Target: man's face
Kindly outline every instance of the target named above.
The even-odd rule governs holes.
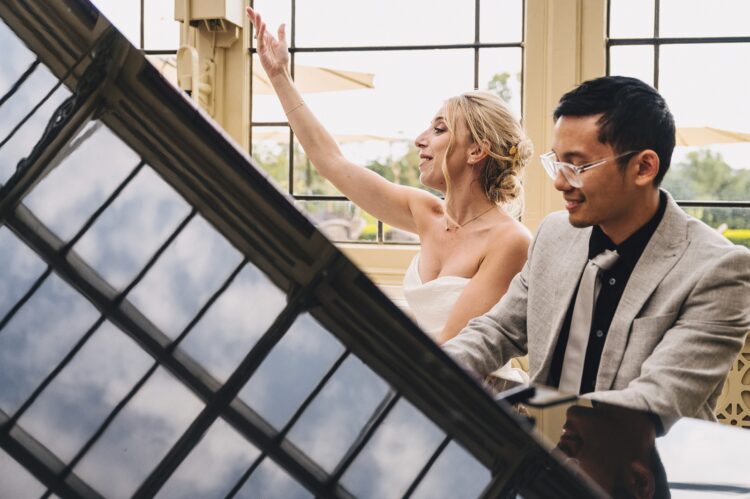
[[[581,228],[598,224],[606,234],[613,237],[621,227],[626,227],[634,206],[634,199],[635,186],[632,172],[627,169],[623,171],[614,159],[602,165],[580,173],[583,186],[578,188],[571,186],[560,172],[554,182],[554,187],[562,193],[571,225]],[[577,117],[565,116],[559,118],[554,127],[552,148],[558,160],[579,166],[618,155],[610,145],[598,141],[599,127],[597,123],[601,115],[597,115]]]

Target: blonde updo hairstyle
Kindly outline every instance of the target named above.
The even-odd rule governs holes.
[[[478,178],[486,196],[491,202],[503,205],[507,211],[519,216],[521,211],[523,190],[520,176],[533,151],[531,143],[527,138],[519,122],[514,116],[503,100],[496,95],[486,91],[472,91],[447,99],[444,108],[446,126],[451,133],[446,158],[454,149],[458,120],[463,119],[469,132],[471,143],[484,144],[487,153]],[[443,171],[446,183],[446,196],[450,190],[450,179],[443,161]]]

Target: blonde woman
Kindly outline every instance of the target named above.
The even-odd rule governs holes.
[[[519,176],[531,153],[530,142],[526,139],[521,127],[501,99],[489,93],[473,91],[448,99],[414,143],[419,149],[420,181],[426,186],[444,193],[444,200],[421,189],[394,184],[372,171],[354,164],[344,157],[335,141],[305,104],[288,71],[289,58],[284,25],[279,26],[278,39],[267,32],[266,25],[259,14],[248,6],[247,13],[256,30],[257,48],[261,63],[271,82],[297,138],[317,171],[359,207],[391,226],[417,234],[421,242],[421,249],[412,262],[406,274],[404,286],[405,296],[418,324],[437,342],[441,343],[456,335],[470,319],[488,311],[506,291],[511,280],[524,265],[531,236],[528,229],[502,208],[520,197],[521,191]]]

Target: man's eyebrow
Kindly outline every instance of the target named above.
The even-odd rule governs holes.
[[[577,159],[584,160],[588,159],[588,155],[580,151],[574,150],[570,151],[566,151],[563,155],[558,154],[553,148],[552,150],[555,154],[558,159],[561,160],[569,161]]]

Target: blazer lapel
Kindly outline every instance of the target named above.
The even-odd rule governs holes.
[[[669,196],[663,218],[640,257],[629,279],[619,303],[608,332],[597,376],[596,390],[609,390],[613,385],[626,348],[632,323],[646,302],[682,255],[688,246],[687,233],[687,217],[682,210]]]
[[[534,380],[542,383],[546,382],[559,335],[570,303],[588,259],[588,250],[591,228],[577,230],[573,239],[567,247],[558,246],[553,248],[554,254],[550,256],[552,260],[564,265],[561,272],[557,277],[557,282],[553,284],[555,288],[554,302],[547,305],[546,310],[536,312],[545,315],[551,311],[555,313],[550,330],[541,333],[548,336],[539,371]]]

